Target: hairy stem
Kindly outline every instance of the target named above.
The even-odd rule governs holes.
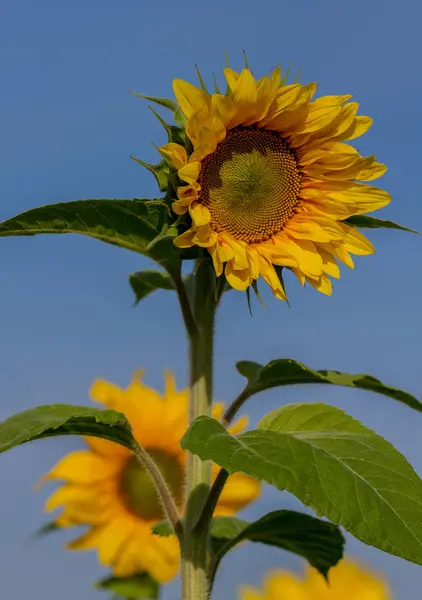
[[[176,289],[183,318],[187,332],[190,338],[194,336],[198,333],[198,329],[192,310],[191,304],[181,274],[181,268],[180,265],[178,269],[173,269],[171,275]]]
[[[176,504],[164,478],[151,456],[147,452],[140,444],[134,442],[133,450],[137,460],[145,469],[149,474],[152,480],[155,485],[158,496],[164,510],[166,516],[178,538],[181,540],[182,534],[182,521]]]
[[[184,536],[182,548],[182,600],[206,600],[209,596],[209,582],[207,576],[207,565],[209,522],[198,522],[204,508],[211,484],[211,465],[209,461],[203,461],[198,457],[189,453],[188,459],[187,490]],[[191,422],[199,416],[211,414],[213,369],[213,346],[215,306],[214,285],[214,275],[208,262],[201,262],[196,271],[193,313],[198,330],[189,336],[190,344],[190,403],[189,418]]]

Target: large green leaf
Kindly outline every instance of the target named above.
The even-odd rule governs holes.
[[[108,577],[99,581],[95,584],[97,588],[113,592],[116,598],[124,598],[130,600],[142,600],[151,599],[156,600],[159,596],[159,585],[147,572],[129,577]]]
[[[231,473],[241,471],[255,478],[266,481],[279,489],[291,492],[318,514],[343,527],[363,542],[422,565],[422,482],[405,458],[388,442],[337,408],[324,405],[308,403],[288,406],[270,413],[258,425],[259,429],[234,437],[217,421],[208,417],[200,417],[194,421],[182,440],[182,447],[206,460],[210,459]]]
[[[68,405],[51,405],[42,406],[24,411],[13,416],[0,423],[0,453],[27,442],[46,437],[61,435],[74,435],[93,436],[115,442],[131,449],[133,440],[130,427],[124,415],[113,410],[100,410],[82,406]]]
[[[252,523],[233,517],[217,517],[213,519],[211,532],[213,549],[216,555],[216,567],[226,553],[238,544],[246,540],[262,543],[280,548],[299,555],[307,560],[326,577],[330,568],[336,564],[343,556],[344,539],[339,529],[333,524],[302,513],[286,510],[278,510],[270,513]]]
[[[384,220],[365,215],[356,215],[348,218],[344,222],[355,227],[360,228],[366,228],[370,229],[383,228],[395,229],[404,231],[409,232],[420,235],[417,231],[397,224],[389,220]]]
[[[159,201],[115,199],[88,199],[50,205],[34,208],[0,223],[0,236],[9,236],[74,233],[81,234],[146,255],[160,262],[168,261],[179,257],[178,251],[170,239],[164,239],[149,249],[150,243],[160,234],[165,222],[167,208]]]
[[[422,402],[410,394],[404,391],[385,384],[374,377],[366,374],[351,374],[342,372],[322,370],[315,371],[297,361],[290,359],[281,359],[272,361],[264,366],[255,362],[245,361],[238,362],[236,366],[239,372],[248,379],[248,383],[242,395],[243,400],[261,391],[274,387],[297,384],[326,384],[357,388],[375,392],[397,400],[418,411],[422,412]]]
[[[343,557],[344,539],[339,529],[330,522],[320,520],[306,514],[287,510],[280,510],[269,513],[263,517],[251,523],[235,517],[215,517],[211,524],[211,543],[214,555],[214,564],[213,568],[215,572],[223,556],[241,542],[247,540],[277,547],[299,555],[305,558],[326,577],[330,568],[336,564]],[[173,530],[168,521],[161,521],[152,527],[154,533],[165,538],[173,534]]]

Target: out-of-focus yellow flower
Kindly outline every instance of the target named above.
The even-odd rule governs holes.
[[[159,582],[166,582],[175,576],[179,568],[180,558],[178,542],[175,536],[161,537],[152,533],[152,526],[164,518],[150,477],[139,464],[129,450],[106,440],[89,437],[85,439],[89,449],[73,452],[64,457],[47,475],[46,479],[64,480],[65,484],[54,492],[45,505],[48,511],[64,507],[56,522],[60,526],[89,525],[88,530],[80,537],[69,544],[70,548],[79,550],[97,549],[101,565],[111,566],[116,576],[128,576],[138,572],[147,572]],[[188,426],[188,390],[177,391],[172,373],[167,372],[164,396],[141,383],[141,373],[137,372],[126,390],[102,380],[96,381],[91,390],[92,399],[125,414],[132,427],[134,436],[152,456],[164,475],[181,510],[183,501],[186,459],[186,453],[181,450],[180,441]],[[257,498],[260,492],[259,483],[240,473],[230,477],[216,509],[217,515],[231,515]],[[248,419],[242,418],[231,429],[231,433],[241,431],[246,425]],[[214,418],[220,418],[223,408],[223,404],[215,404],[213,411]],[[214,478],[219,471],[215,464],[213,470]]]
[[[343,560],[329,571],[328,583],[318,571],[308,567],[302,579],[290,572],[284,571],[276,571],[269,574],[265,579],[262,591],[249,587],[241,588],[239,600],[391,600],[391,594],[387,583],[378,575],[350,560]]]
[[[247,67],[240,74],[228,68],[224,70],[229,94],[210,94],[178,78],[174,82],[175,95],[187,120],[186,132],[194,150],[190,155],[180,144],[168,143],[160,149],[177,171],[182,184],[177,190],[177,199],[172,206],[177,215],[189,213],[192,225],[175,239],[176,246],[185,248],[197,245],[208,249],[218,276],[224,273],[232,288],[244,290],[261,276],[271,288],[277,298],[287,299],[275,266],[289,267],[303,284],[307,282],[325,295],[331,293],[331,277],[339,278],[338,260],[353,269],[354,264],[350,254],[365,255],[374,253],[373,245],[357,230],[343,221],[349,217],[376,210],[390,203],[389,193],[363,182],[373,181],[385,173],[386,167],[375,160],[375,156],[363,157],[347,142],[364,134],[372,124],[372,118],[357,115],[358,104],[350,101],[351,95],[324,96],[311,101],[317,89],[316,83],[287,85],[277,69],[269,76],[256,80]]]

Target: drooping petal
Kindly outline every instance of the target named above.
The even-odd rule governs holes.
[[[173,87],[175,95],[182,111],[188,120],[193,115],[203,110],[208,110],[210,103],[210,97],[207,93],[187,82],[177,78],[173,83]]]

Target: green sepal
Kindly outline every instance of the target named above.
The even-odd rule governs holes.
[[[208,94],[208,90],[207,89],[204,81],[197,65],[195,65],[196,72],[200,83],[201,90]]]
[[[395,229],[421,235],[420,233],[414,230],[397,224],[389,220],[383,220],[366,215],[355,215],[350,217],[343,221],[345,223],[354,227],[361,229],[373,229],[382,228]]]
[[[49,534],[58,532],[62,529],[55,521],[51,521],[44,524],[40,527],[37,530],[34,534],[35,539],[39,538],[44,537]]]
[[[166,192],[168,188],[168,179],[170,171],[170,168],[167,161],[163,159],[157,164],[151,164],[141,160],[131,155],[130,158],[145,168],[153,174],[155,178],[159,188],[160,192]]]
[[[147,100],[156,104],[162,107],[166,108],[174,113],[177,109],[177,103],[169,99],[149,96],[148,95],[144,95],[133,91],[131,91],[132,94],[140,98]]]

